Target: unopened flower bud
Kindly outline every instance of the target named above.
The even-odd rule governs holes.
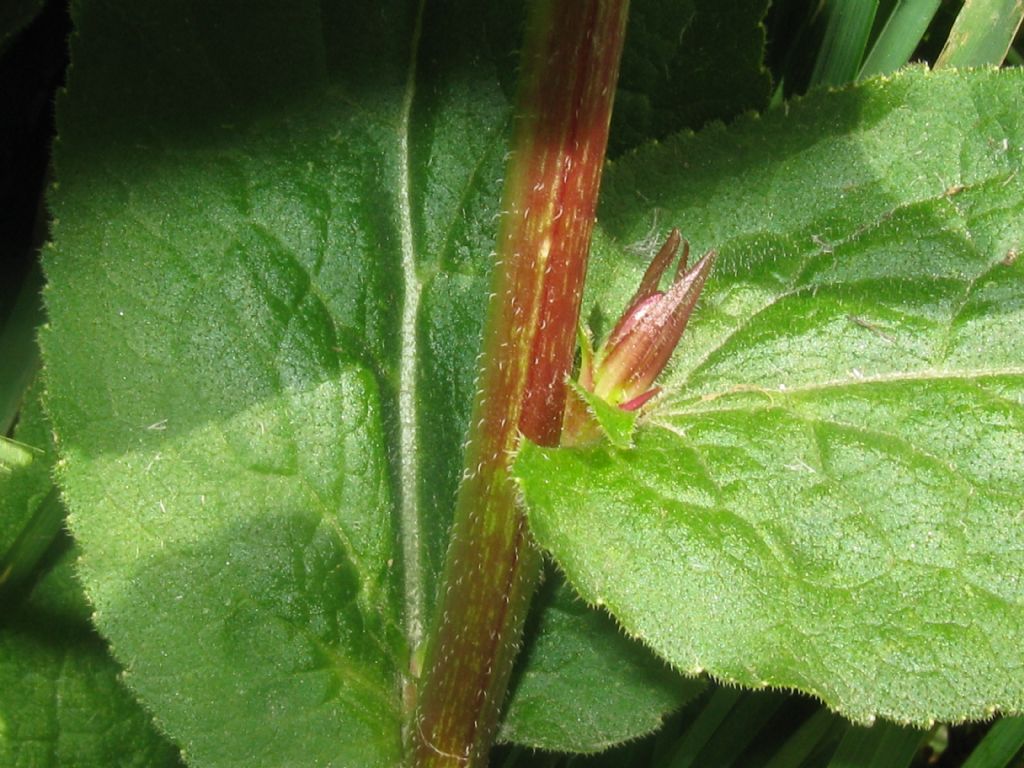
[[[712,267],[716,254],[709,250],[692,268],[687,269],[689,244],[682,239],[678,230],[673,228],[666,242],[654,258],[645,273],[636,292],[609,336],[595,353],[591,350],[589,338],[581,338],[582,354],[579,384],[583,389],[624,410],[637,410],[660,391],[653,383],[666,366],[682,335]],[[682,243],[683,248],[672,284],[664,291],[659,290],[659,283],[675,257]],[[579,424],[567,425],[568,435],[581,434],[587,431]],[[578,407],[567,413],[567,420],[579,421],[580,416]]]
[[[683,333],[713,264],[715,253],[711,250],[687,271],[689,244],[681,240],[678,230],[674,229],[646,271],[639,287],[611,334],[593,357],[592,391],[607,401],[627,410],[639,408],[660,390],[651,386],[667,364]],[[682,241],[683,249],[672,285],[665,291],[658,290],[658,284],[674,258]]]

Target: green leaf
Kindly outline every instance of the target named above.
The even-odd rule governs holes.
[[[929,75],[917,69],[894,78],[807,99],[789,109],[651,149],[611,169],[603,221],[619,242],[638,242],[650,230],[652,215],[684,227],[697,252],[714,245],[721,255],[665,386],[670,392],[639,426],[632,452],[605,445],[579,450],[523,448],[517,465],[534,532],[587,601],[606,607],[625,628],[681,670],[751,686],[791,687],[814,694],[856,721],[881,716],[913,723],[981,717],[1024,708],[1019,650],[1024,631],[1023,530],[1019,520],[1024,488],[1024,265],[1015,257],[1024,237],[1022,72]],[[598,306],[619,307],[642,273],[642,257],[623,265],[595,263]]]
[[[177,749],[155,731],[146,712],[130,697],[118,679],[119,669],[88,622],[87,606],[72,573],[73,551],[68,551],[45,576],[25,603],[12,613],[7,613],[0,634],[0,763],[6,766],[29,765],[41,768],[136,766],[143,768],[180,765]]]
[[[636,413],[632,411],[627,411],[611,404],[602,398],[582,388],[575,382],[570,382],[571,392],[585,404],[588,414],[594,421],[600,429],[600,433],[606,437],[612,445],[618,448],[630,448],[633,444],[633,436],[636,420]]]
[[[36,510],[53,487],[50,475],[53,467],[53,452],[52,443],[39,398],[39,383],[26,392],[24,405],[20,411],[13,441],[4,443],[0,448],[0,480],[3,490],[0,499],[0,555],[6,552],[32,518]]]
[[[10,439],[0,436],[0,471],[10,471],[15,468],[23,468],[31,465],[35,457],[34,452],[31,447]]]
[[[4,613],[20,602],[41,574],[40,564],[63,528],[65,513],[52,479],[55,451],[40,399],[41,384],[36,380],[17,398],[25,402],[17,413],[16,440],[9,441],[0,436],[0,608]]]
[[[61,107],[54,245],[47,258],[52,329],[44,343],[50,373],[50,407],[66,464],[60,473],[83,554],[81,572],[96,612],[95,620],[126,667],[130,685],[197,765],[396,765],[400,758],[400,676],[408,655],[401,625],[403,569],[397,535],[400,484],[410,476],[397,453],[389,455],[389,434],[403,434],[409,371],[402,349],[418,331],[403,315],[403,297],[444,264],[441,250],[413,251],[405,235],[412,215],[408,173],[430,173],[431,142],[449,140],[445,125],[420,120],[412,134],[410,60],[415,45],[416,9],[402,2],[356,9],[308,2],[238,8],[219,5],[81,3],[77,10],[73,73]],[[458,196],[415,212],[437,228],[421,234],[465,247],[461,218],[429,216],[446,204],[458,211]],[[472,155],[423,182],[422,195],[480,159]],[[410,168],[408,145],[422,141],[420,163]],[[423,589],[419,571],[408,578]]]
[[[762,23],[768,4],[767,0],[688,0],[684,2],[659,0],[632,0],[609,144],[609,156],[616,156],[652,139],[660,139],[684,128],[698,129],[712,120],[729,120],[743,112],[766,107],[770,93],[770,78],[763,64],[765,33]]]
[[[650,652],[618,632],[610,619],[582,603],[560,577],[543,586],[534,606],[534,638],[520,658],[500,735],[500,740],[558,752],[598,752],[620,742],[643,735],[660,727],[665,716],[697,695],[704,687],[703,681],[684,678],[672,672]]]
[[[199,2],[138,4],[84,0],[77,5],[68,90],[60,101],[53,245],[45,255],[51,328],[44,334],[51,412],[61,449],[60,479],[82,554],[81,573],[101,630],[125,668],[127,683],[196,765],[396,765],[400,755],[403,677],[436,592],[472,394],[510,112],[496,69],[518,42],[484,20],[490,11],[475,3],[430,4],[419,22],[414,4],[283,3],[240,8]],[[602,719],[604,741],[653,727],[655,706],[643,717],[624,711],[622,725]],[[581,647],[576,624],[553,621],[550,631]],[[600,649],[619,637],[606,620],[592,642]],[[521,722],[516,737],[537,742],[546,735]],[[662,681],[648,681],[656,701],[665,700]]]
[[[1,592],[0,643],[0,764],[11,766],[75,766],[103,768],[110,766],[178,766],[177,750],[155,732],[146,713],[133,701],[118,680],[119,670],[88,622],[89,609],[71,570],[75,554],[64,542],[51,546],[28,596]],[[37,448],[36,462],[0,477],[0,547],[6,549],[17,536],[18,529],[30,520],[47,497],[54,453],[38,399],[38,386],[28,399],[19,419],[17,438]]]

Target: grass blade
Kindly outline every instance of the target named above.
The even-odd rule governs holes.
[[[677,741],[674,749],[658,751],[668,753],[653,758],[650,764],[667,768],[691,768],[695,766],[716,766],[720,768],[748,764],[748,750],[774,719],[778,722],[780,709],[793,697],[778,691],[746,691],[729,688],[719,688],[709,697],[690,726]]]
[[[818,710],[802,724],[763,768],[800,768],[812,754],[831,738],[838,739],[846,725],[844,720],[823,708]]]
[[[998,66],[1002,64],[1024,16],[1024,0],[966,0],[956,20],[945,45],[935,64],[935,68]]]
[[[887,21],[865,60],[858,76],[859,80],[874,75],[887,74],[898,69],[907,63],[921,40],[940,5],[941,0],[900,0]]]
[[[996,722],[978,745],[964,764],[962,768],[1005,768],[1010,762],[1024,747],[1024,717],[1007,717]]]
[[[728,717],[743,695],[741,689],[731,688],[718,688],[710,697],[697,718],[682,736],[669,764],[669,768],[689,768],[694,765],[700,752],[712,738],[715,732]]]
[[[737,704],[700,753],[696,765],[701,766],[719,766],[723,768],[747,763],[737,761],[788,698],[787,694],[774,691],[759,691],[748,694]]]
[[[811,79],[810,87],[827,86],[837,86],[853,81],[859,72],[878,6],[877,0],[831,0],[824,9],[828,15],[825,33]]]
[[[869,728],[859,727],[851,727],[841,741],[832,759],[827,768],[906,768],[912,761],[927,733],[921,730],[902,727],[888,722],[880,722]]]

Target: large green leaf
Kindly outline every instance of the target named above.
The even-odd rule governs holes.
[[[414,3],[131,3],[82,0],[74,9],[73,65],[59,111],[53,245],[46,255],[51,328],[44,336],[51,411],[62,454],[60,478],[82,550],[81,571],[100,631],[108,638],[133,690],[195,765],[396,765],[401,747],[403,673],[432,604],[457,482],[473,381],[510,112],[497,69],[517,43],[474,2],[431,4],[420,20]],[[615,629],[599,622],[596,655],[656,663],[628,644],[605,642]],[[659,684],[649,686],[642,729],[678,704]],[[615,697],[602,698],[604,724],[621,710]],[[544,736],[522,726],[515,736],[529,745]],[[602,739],[636,734],[612,722]]]
[[[718,247],[720,259],[666,384],[668,393],[641,419],[633,451],[602,445],[576,450],[524,449],[517,465],[535,533],[588,602],[606,606],[623,626],[680,669],[746,685],[790,687],[809,692],[858,721],[880,716],[916,723],[977,717],[1024,708],[1024,559],[1024,266],[1016,259],[1024,237],[1024,74],[1018,71],[931,75],[917,69],[890,80],[809,98],[788,109],[650,149],[623,163],[608,177],[604,221],[613,237],[599,253],[642,240],[655,221],[683,226],[697,248]],[[598,262],[593,317],[611,316],[623,305],[643,266],[636,258],[632,267]]]
[[[444,265],[440,250],[412,250],[409,173],[431,173],[432,142],[443,139],[446,126],[423,121],[422,136],[412,137],[410,58],[416,39],[416,8],[406,3],[349,7],[308,3],[194,4],[83,3],[77,8],[73,72],[61,107],[54,245],[47,260],[52,331],[45,339],[50,375],[50,407],[66,464],[62,472],[74,532],[84,548],[81,570],[102,631],[125,666],[129,683],[196,765],[396,765],[400,758],[400,675],[408,654],[402,631],[401,484],[417,474],[394,448],[412,432],[405,420],[417,418],[401,392],[416,389],[407,349],[416,339],[415,319],[403,317],[403,298]],[[467,189],[480,154],[453,155],[445,177],[424,182]],[[473,95],[454,123],[472,122],[474,108],[500,127],[505,114],[485,110],[472,77],[460,84]],[[415,211],[464,248],[457,203],[444,219]],[[417,165],[408,156],[414,140],[421,151]],[[414,490],[403,507],[416,512]],[[425,590],[419,571],[408,582]]]

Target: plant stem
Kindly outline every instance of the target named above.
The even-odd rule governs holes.
[[[543,445],[558,444],[565,401],[565,382],[572,364],[581,296],[629,0],[588,0],[574,3],[540,0],[533,6],[527,26],[512,151],[506,175],[492,292],[484,334],[482,366],[438,604],[422,667],[411,746],[415,766],[483,766],[492,741],[531,597],[539,578],[541,558],[530,542],[509,469],[521,435]]]

